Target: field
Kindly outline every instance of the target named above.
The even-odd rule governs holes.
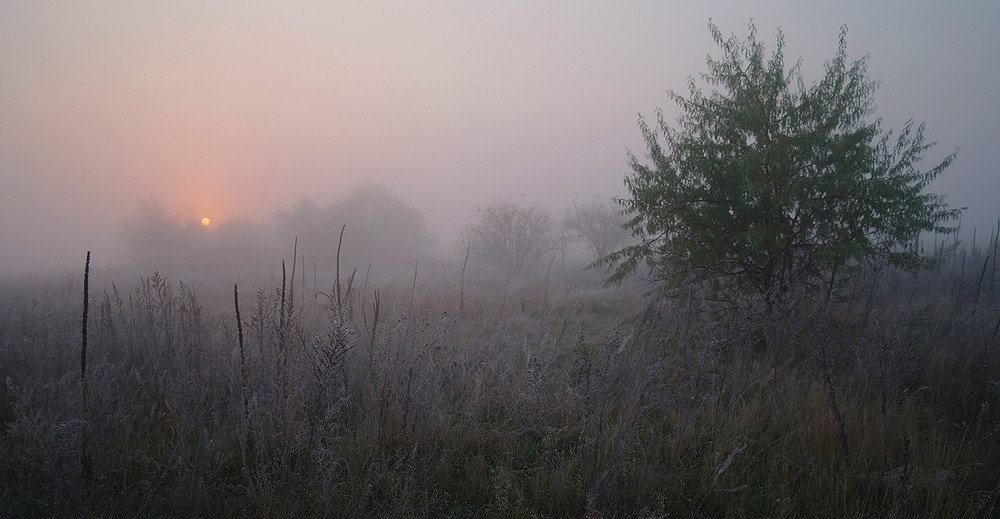
[[[462,265],[415,271],[393,282],[370,280],[365,272],[326,281],[303,278],[238,284],[238,311],[232,281],[195,285],[157,273],[117,281],[98,270],[84,298],[84,272],[60,279],[0,282],[0,515],[10,517],[67,516],[137,517],[996,517],[1000,483],[1000,362],[997,356],[1000,290],[993,251],[949,249],[937,269],[914,274],[885,270],[865,274],[833,302],[805,302],[780,310],[751,307],[729,313],[694,291],[679,300],[644,295],[651,288],[637,281],[602,289],[599,274],[566,264],[527,281],[457,275]]]

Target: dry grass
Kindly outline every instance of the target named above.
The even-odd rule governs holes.
[[[848,516],[995,517],[1000,480],[1000,398],[995,277],[980,281],[982,257],[964,274],[951,263],[917,276],[888,273],[859,287],[857,296],[835,306],[803,305],[780,315],[755,310],[723,315],[703,300],[642,302],[641,288],[603,289],[576,278],[500,286],[453,280],[373,285],[343,276],[339,295],[283,294],[281,286],[241,294],[242,349],[231,302],[203,309],[193,288],[153,274],[125,293],[113,285],[93,299],[87,355],[88,405],[81,405],[79,288],[34,286],[0,291],[0,422],[0,507],[5,516],[516,517],[843,517]],[[85,430],[93,477],[81,478],[80,439]]]

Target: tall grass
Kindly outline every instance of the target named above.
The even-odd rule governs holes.
[[[123,292],[113,283],[100,297],[80,377],[69,360],[77,345],[80,292],[39,287],[0,293],[0,374],[3,378],[0,508],[7,516],[440,517],[995,516],[1000,487],[1000,364],[995,353],[1000,320],[987,248],[968,251],[965,270],[959,252],[944,253],[939,269],[915,275],[891,271],[873,272],[844,301],[724,314],[695,291],[682,300],[641,300],[641,287],[605,289],[565,273],[510,288],[522,296],[518,305],[504,305],[506,281],[492,285],[463,277],[450,284],[416,280],[403,286],[342,283],[339,266],[328,297],[286,298],[286,284],[261,288],[241,306],[235,285],[232,303],[203,309],[192,288],[155,273]],[[84,427],[93,472],[85,493],[79,486],[79,432]],[[84,380],[90,389],[86,408],[74,397]]]

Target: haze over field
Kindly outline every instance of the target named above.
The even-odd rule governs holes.
[[[80,265],[87,249],[106,263],[122,260],[121,228],[143,201],[155,197],[173,211],[217,225],[239,218],[270,224],[276,211],[289,208],[305,194],[321,205],[339,200],[361,182],[381,182],[423,213],[443,252],[452,253],[458,232],[477,206],[505,196],[548,205],[557,213],[574,200],[625,195],[626,149],[644,154],[636,114],[651,118],[660,106],[671,121],[677,113],[665,91],[686,92],[687,79],[705,71],[705,55],[719,53],[706,27],[710,18],[725,33],[744,37],[751,18],[771,51],[777,27],[785,34],[788,63],[801,56],[806,79],[817,79],[825,61],[835,55],[840,25],[847,25],[850,57],[869,55],[871,76],[882,81],[876,97],[885,128],[900,128],[908,118],[926,122],[928,139],[939,143],[923,162],[928,168],[958,147],[959,159],[930,189],[947,194],[950,205],[970,207],[962,226],[985,235],[998,217],[1000,146],[1000,37],[993,27],[1000,18],[1000,4],[985,2],[840,2],[809,6],[801,2],[625,2],[300,2],[292,6],[262,1],[137,3],[105,0],[84,3],[0,2],[0,274]]]

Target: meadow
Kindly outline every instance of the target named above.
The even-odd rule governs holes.
[[[937,268],[915,274],[883,269],[867,271],[831,301],[804,301],[778,309],[752,305],[729,312],[693,288],[683,298],[658,298],[639,280],[603,289],[601,275],[568,263],[529,279],[505,280],[451,266],[422,267],[390,282],[363,272],[249,282],[193,283],[157,273],[117,280],[98,269],[84,298],[84,270],[62,278],[0,281],[0,516],[9,517],[70,516],[122,517],[996,517],[1000,483],[1000,362],[997,356],[1000,298],[995,242],[992,248],[942,247]]]

